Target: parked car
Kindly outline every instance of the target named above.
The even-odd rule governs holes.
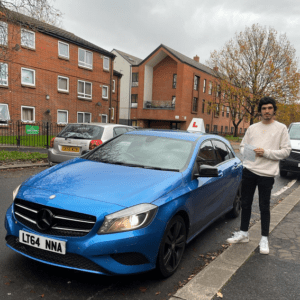
[[[288,158],[285,159],[280,161],[280,176],[284,177],[287,176],[288,172],[300,174],[300,122],[294,122],[296,123],[291,123],[288,130],[290,137],[292,150]]]
[[[155,268],[165,277],[172,275],[180,264],[186,245],[202,231],[221,216],[227,213],[236,218],[240,212],[240,189],[242,170],[242,163],[227,140],[215,135],[168,130],[137,130],[128,132],[105,143],[81,157],[70,160],[43,171],[22,183],[13,193],[13,202],[7,211],[5,221],[7,246],[22,255],[44,263],[66,268],[107,275],[136,273],[148,271]]]
[[[50,148],[48,150],[48,160],[50,166],[82,155],[83,151],[91,150],[110,139],[114,137],[129,131],[135,130],[135,128],[131,126],[117,124],[101,123],[71,123],[66,126],[56,137],[51,140],[50,144]]]

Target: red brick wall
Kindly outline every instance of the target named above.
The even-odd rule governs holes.
[[[8,62],[9,78],[9,84],[8,88],[0,87],[0,103],[8,103],[11,119],[12,121],[21,120],[21,105],[30,106],[35,107],[35,120],[57,122],[57,109],[68,110],[69,122],[77,122],[77,112],[88,112],[92,113],[92,121],[97,122],[101,121],[99,114],[109,114],[109,100],[102,99],[102,86],[105,85],[111,89],[110,84],[112,68],[108,72],[103,70],[103,55],[93,51],[93,70],[88,70],[78,66],[78,48],[89,50],[79,46],[69,43],[69,60],[62,59],[58,57],[58,39],[35,31],[35,51],[21,47],[18,51],[14,50],[10,50],[10,55],[11,61]],[[77,94],[77,80],[92,82],[92,100],[86,100],[78,99]],[[35,88],[25,87],[21,86],[21,67],[24,67],[35,70],[35,77],[36,81]],[[9,49],[13,48],[16,44],[20,45],[20,28],[9,23]],[[69,93],[62,93],[57,90],[58,75],[64,76],[69,78]],[[116,100],[117,92],[112,95],[112,100]],[[0,62],[7,62],[2,58],[0,54]],[[50,99],[46,101],[46,95],[50,95]],[[50,114],[44,112],[50,108]],[[112,101],[115,106],[117,101]],[[100,106],[96,104],[100,101]],[[116,118],[111,122],[116,122]]]

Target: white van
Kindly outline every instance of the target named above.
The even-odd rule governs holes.
[[[280,176],[284,177],[286,176],[288,172],[296,173],[300,174],[300,122],[294,122],[296,123],[291,123],[288,129],[289,135],[290,135],[291,145],[292,149],[289,157],[285,159],[280,161]]]

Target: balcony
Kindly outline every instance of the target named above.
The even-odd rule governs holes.
[[[133,80],[132,85],[132,87],[138,87],[139,86],[139,82],[134,82]]]
[[[149,100],[144,102],[144,109],[157,109],[162,110],[160,109],[167,110],[174,110],[175,108],[175,101],[173,100]]]

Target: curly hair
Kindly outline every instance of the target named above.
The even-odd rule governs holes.
[[[275,99],[274,99],[271,97],[264,97],[260,99],[258,107],[258,112],[261,112],[261,107],[266,104],[272,104],[274,109],[274,113],[275,112],[277,111],[277,107]]]

